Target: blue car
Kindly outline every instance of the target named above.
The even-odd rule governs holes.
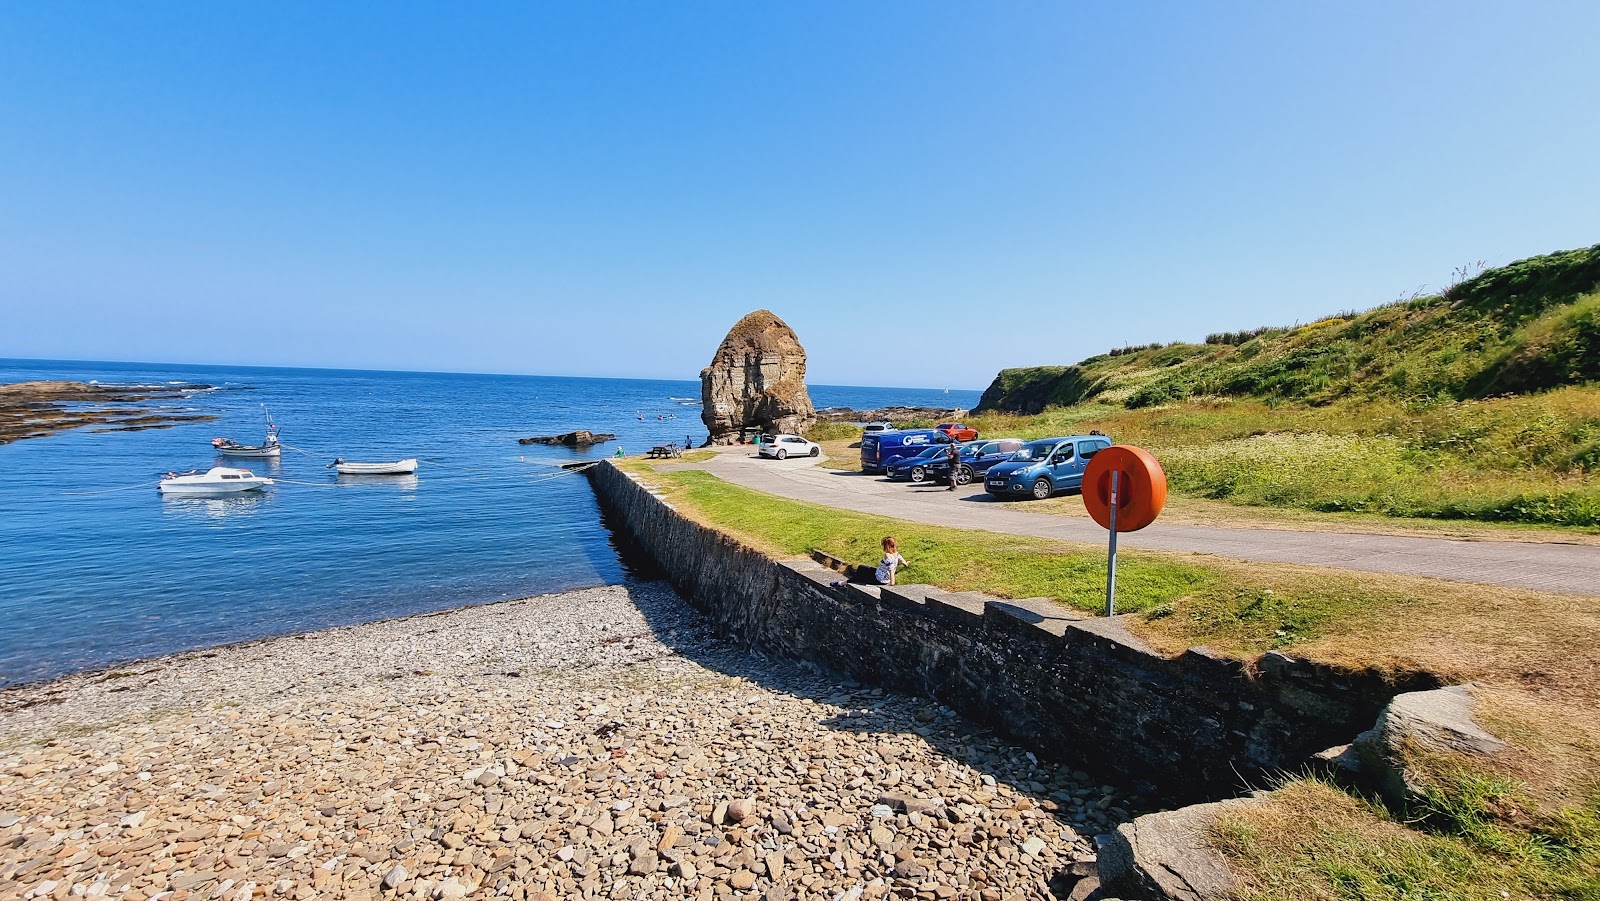
[[[928,480],[933,472],[944,473],[947,469],[947,444],[934,444],[926,447],[914,455],[896,458],[884,469],[888,478],[895,481],[906,480],[919,483]]]
[[[1027,442],[1009,461],[993,465],[985,475],[985,489],[991,495],[1001,498],[1025,498],[1046,499],[1058,493],[1081,488],[1085,468],[1090,458],[1104,448],[1111,446],[1111,439],[1102,435],[1078,435]]]

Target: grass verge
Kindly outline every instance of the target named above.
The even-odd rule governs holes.
[[[1399,576],[1347,572],[1283,564],[1246,564],[1209,556],[1123,551],[1118,579],[1118,610],[1132,614],[1129,627],[1159,650],[1173,654],[1200,643],[1248,661],[1268,650],[1284,649],[1306,658],[1354,668],[1426,669],[1451,679],[1478,679],[1583,693],[1600,668],[1600,604],[1593,599]],[[777,556],[800,556],[816,548],[860,564],[875,563],[883,535],[895,535],[910,563],[902,578],[954,590],[977,590],[999,597],[1046,597],[1089,615],[1102,610],[1106,561],[1101,547],[912,523],[772,496],[727,483],[701,470],[655,473],[653,478],[682,512]]]

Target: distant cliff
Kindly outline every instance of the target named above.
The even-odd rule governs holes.
[[[983,395],[977,410],[1033,414],[1046,408],[1094,401],[1136,408],[1201,397],[1235,397],[1315,403],[1362,397],[1447,397],[1461,399],[1536,392],[1568,385],[1600,382],[1600,245],[1531,258],[1485,271],[1436,295],[1384,305],[1361,313],[1340,313],[1306,325],[1212,334],[1202,343],[1157,344],[1119,349],[1072,365],[1003,369]]]

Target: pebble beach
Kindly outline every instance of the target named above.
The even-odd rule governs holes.
[[[723,643],[665,583],[632,583],[335,629],[180,655],[0,692],[0,897],[149,899],[352,898],[1017,898],[1048,897],[1094,857],[1089,838],[1129,815],[1115,789],[1035,759],[935,703],[872,689]]]

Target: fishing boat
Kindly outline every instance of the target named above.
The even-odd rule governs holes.
[[[350,462],[340,458],[329,464],[327,468],[334,468],[340,475],[399,475],[416,473],[418,465],[418,459],[409,458],[393,462]]]
[[[278,437],[278,427],[272,419],[270,412],[263,407],[267,422],[265,439],[261,445],[245,445],[226,437],[213,438],[212,445],[219,453],[225,456],[248,458],[275,458],[281,456],[281,447]]]
[[[215,496],[236,494],[258,490],[274,483],[273,479],[254,475],[250,470],[225,467],[214,467],[205,472],[169,473],[159,481],[159,490],[164,494],[196,496]]]

